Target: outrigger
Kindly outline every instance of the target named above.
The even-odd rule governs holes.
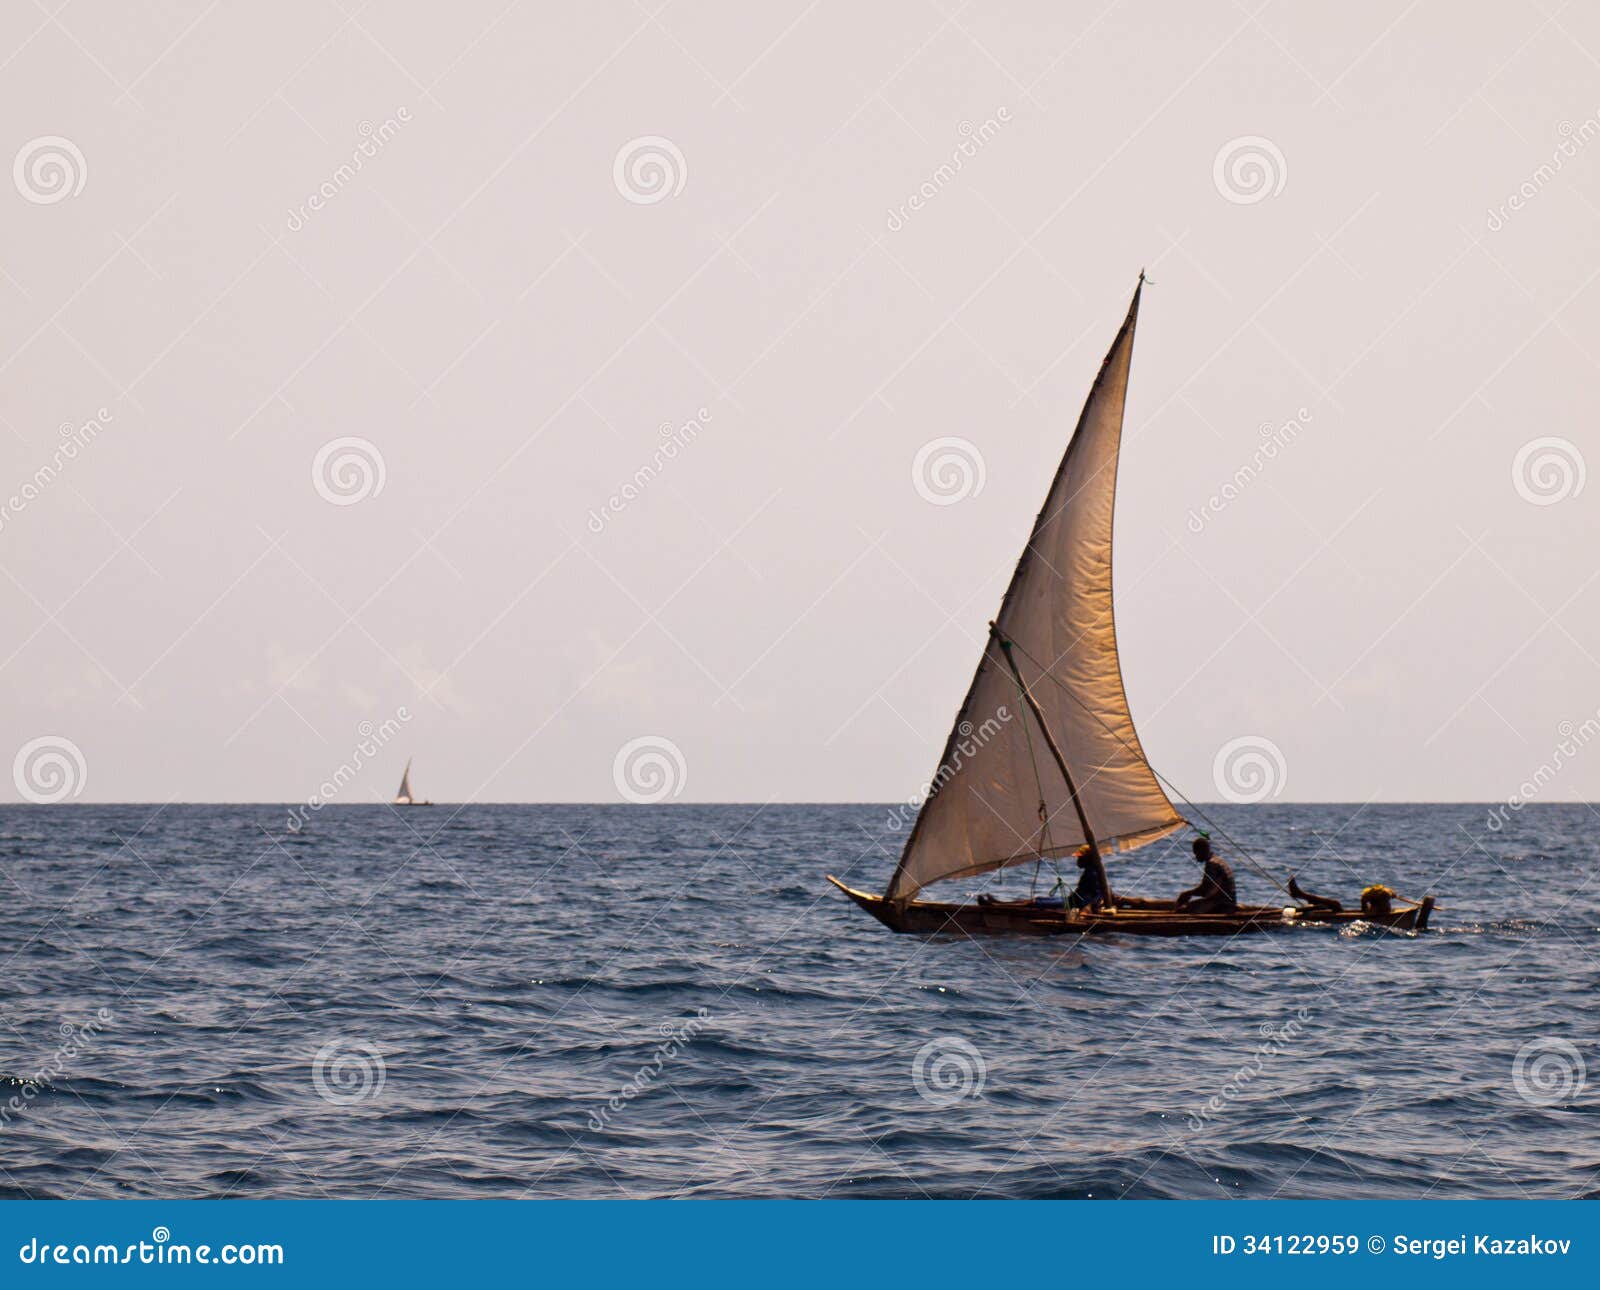
[[[1362,923],[1405,931],[1425,930],[1435,899],[1404,900],[1382,885],[1367,887],[1357,909],[1302,892],[1290,878],[1285,905],[1236,906],[1224,914],[1179,908],[1177,902],[1115,894],[1100,908],[1072,908],[1070,900],[980,898],[970,905],[917,899],[925,886],[1028,864],[1040,867],[1088,848],[1102,856],[1148,845],[1187,827],[1142,751],[1126,698],[1117,647],[1112,589],[1112,546],[1117,468],[1135,329],[1145,277],[1141,272],[1127,315],[1103,363],[1011,580],[941,759],[887,889],[880,897],[854,889],[829,874],[830,881],[881,923],[899,933],[1103,934],[1229,936],[1245,932]],[[1255,862],[1235,843],[1232,849],[1254,866]]]

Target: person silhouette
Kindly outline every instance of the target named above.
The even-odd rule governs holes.
[[[1226,862],[1213,853],[1208,835],[1203,834],[1191,844],[1195,860],[1205,865],[1199,885],[1179,893],[1176,899],[1176,909],[1183,912],[1202,914],[1234,912],[1237,908],[1235,880],[1232,869]]]

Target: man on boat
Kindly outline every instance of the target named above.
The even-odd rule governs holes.
[[[1081,871],[1080,878],[1066,905],[1070,909],[1086,909],[1092,912],[1097,912],[1111,903],[1112,895],[1103,859],[1093,843],[1080,848],[1076,854],[1076,861]]]
[[[1231,913],[1237,909],[1235,881],[1232,869],[1225,861],[1213,854],[1208,836],[1203,834],[1193,842],[1194,858],[1205,866],[1200,883],[1196,886],[1180,893],[1176,899],[1176,909],[1183,912],[1200,914]]]

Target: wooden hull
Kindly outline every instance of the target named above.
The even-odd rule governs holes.
[[[1434,905],[1433,896],[1383,915],[1303,907],[1242,906],[1230,914],[1202,914],[1177,911],[1172,901],[1120,897],[1117,909],[1098,913],[1033,908],[1024,901],[965,905],[914,900],[899,908],[884,898],[857,891],[829,875],[828,880],[884,925],[897,932],[1032,935],[1091,934],[1155,936],[1230,936],[1246,932],[1281,930],[1303,926],[1340,926],[1359,923],[1406,931],[1424,931]]]

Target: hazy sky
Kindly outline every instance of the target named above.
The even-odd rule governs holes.
[[[1559,758],[1540,800],[1600,797],[1600,747],[1582,728],[1600,707],[1600,435],[1600,10],[1572,3],[1295,6],[1283,3],[516,4],[122,4],[15,5],[0,35],[0,151],[15,163],[0,196],[0,572],[9,636],[0,654],[9,759],[61,755],[76,800],[298,800],[360,757],[340,802],[390,795],[411,752],[417,792],[446,801],[619,800],[617,756],[630,743],[678,800],[904,800],[932,771],[1011,568],[1142,265],[1150,271],[1133,364],[1118,508],[1118,621],[1131,706],[1153,763],[1197,800],[1219,798],[1219,752],[1256,750],[1280,799],[1500,799]]]

